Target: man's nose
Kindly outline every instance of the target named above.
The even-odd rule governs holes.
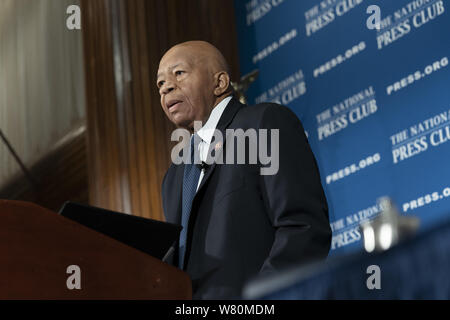
[[[175,84],[171,81],[167,81],[161,88],[161,93],[163,94],[167,94],[174,90],[175,88]]]

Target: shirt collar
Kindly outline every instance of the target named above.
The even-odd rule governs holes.
[[[211,112],[210,116],[205,124],[201,129],[197,131],[198,136],[204,141],[209,144],[210,144],[211,141],[218,123],[227,105],[228,105],[232,98],[232,96],[230,96],[221,101]]]

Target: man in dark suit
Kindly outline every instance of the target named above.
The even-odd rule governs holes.
[[[170,49],[161,60],[157,78],[162,107],[169,119],[179,127],[189,130],[200,141],[200,145],[191,144],[191,150],[205,154],[204,150],[221,153],[234,152],[236,148],[226,148],[230,143],[226,130],[237,129],[267,132],[278,130],[278,139],[268,138],[268,149],[277,152],[279,162],[274,174],[262,175],[262,162],[249,163],[250,138],[246,141],[245,164],[213,163],[209,166],[198,166],[194,164],[172,164],[164,177],[162,189],[164,213],[168,222],[182,224],[184,228],[172,262],[187,272],[192,279],[194,299],[236,298],[240,296],[243,285],[250,279],[256,276],[275,272],[291,266],[300,265],[327,258],[331,240],[327,203],[321,184],[317,165],[301,124],[295,114],[286,107],[275,104],[265,103],[253,106],[244,105],[234,98],[227,65],[221,53],[208,42],[194,41],[178,45]],[[220,130],[225,140],[216,142],[210,133],[212,129]],[[202,122],[202,128],[194,132],[194,121]],[[256,144],[261,142],[259,135]]]

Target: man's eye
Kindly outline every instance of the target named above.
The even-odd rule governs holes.
[[[159,89],[160,88],[163,86],[165,82],[164,81],[160,81],[160,83],[159,81],[157,85]]]
[[[184,71],[179,70],[175,72],[175,75],[179,76],[180,75],[184,73]]]

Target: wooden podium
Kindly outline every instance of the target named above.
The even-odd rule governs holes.
[[[145,299],[192,299],[191,281],[188,275],[180,270],[146,254],[41,207],[29,203],[0,200],[0,299]],[[79,266],[78,278],[81,289],[67,285],[71,276],[75,275],[68,266]]]

